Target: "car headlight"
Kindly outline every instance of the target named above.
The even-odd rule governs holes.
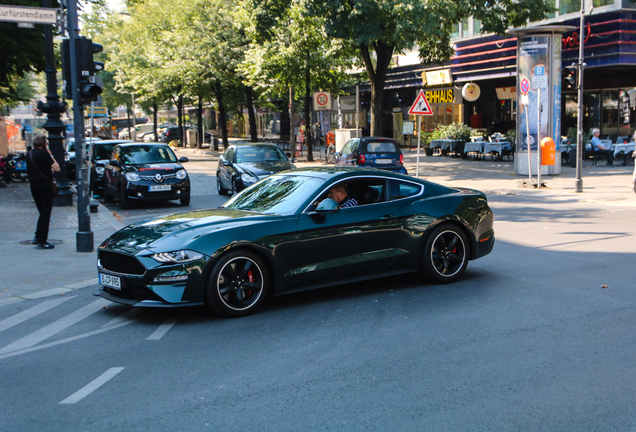
[[[177,251],[152,254],[152,258],[157,261],[163,263],[183,263],[191,261],[195,261],[200,259],[204,256],[202,254],[189,250],[181,250]]]
[[[95,167],[95,172],[100,175],[103,175],[105,170],[105,168],[101,166],[97,166],[99,167]]]
[[[183,169],[178,171],[177,170],[176,177],[179,179],[185,179],[187,175],[186,170]]]
[[[130,182],[139,181],[140,179],[140,175],[134,172],[130,172],[125,174],[125,177],[127,181],[132,181]]]
[[[242,181],[247,184],[248,183],[254,183],[258,181],[258,178],[256,177],[251,176],[248,174],[242,174],[241,177]]]

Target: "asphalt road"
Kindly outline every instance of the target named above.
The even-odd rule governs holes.
[[[113,430],[196,431],[403,430],[626,431],[636,428],[633,402],[636,398],[636,322],[633,275],[635,242],[629,240],[635,233],[632,208],[584,203],[550,202],[518,196],[496,195],[489,198],[496,215],[496,244],[492,255],[470,263],[463,279],[453,285],[431,285],[413,276],[381,279],[274,298],[256,315],[238,319],[222,319],[208,314],[203,308],[142,310],[116,305],[92,296],[96,285],[68,295],[0,307],[0,431],[109,431]],[[143,206],[122,215],[124,224],[149,215],[184,209],[176,204],[167,207]],[[203,193],[193,196],[191,208],[218,203],[218,195]]]

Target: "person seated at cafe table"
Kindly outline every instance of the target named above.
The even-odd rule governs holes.
[[[594,148],[595,153],[602,157],[605,156],[607,159],[607,167],[613,167],[613,153],[611,150],[611,145],[608,149],[601,141],[599,137],[600,133],[599,129],[595,128],[593,131],[593,137],[591,143]]]

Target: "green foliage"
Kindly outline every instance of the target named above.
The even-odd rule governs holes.
[[[516,134],[516,129],[510,129],[512,130],[508,130],[505,134],[505,139],[513,145],[517,144],[516,143],[516,138],[517,132]]]
[[[450,139],[468,141],[474,132],[472,128],[467,125],[463,123],[454,123],[447,125],[442,125],[438,126],[431,134],[431,140],[442,139]]]

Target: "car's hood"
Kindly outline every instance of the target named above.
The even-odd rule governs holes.
[[[288,170],[293,168],[291,161],[281,161],[279,162],[245,162],[234,164],[240,169],[248,173],[252,173],[254,175],[259,177],[273,174],[281,171]]]
[[[174,244],[177,250],[184,247],[193,240],[212,232],[248,225],[253,225],[282,218],[280,215],[263,214],[255,212],[220,208],[163,216],[135,223],[127,226],[112,235],[100,245],[100,249],[131,254],[136,254],[144,249],[171,250],[170,244]]]
[[[167,173],[176,171],[182,169],[182,165],[178,163],[157,163],[153,164],[145,164],[133,165],[127,166],[129,171],[136,171],[140,174],[153,175],[157,173]]]

